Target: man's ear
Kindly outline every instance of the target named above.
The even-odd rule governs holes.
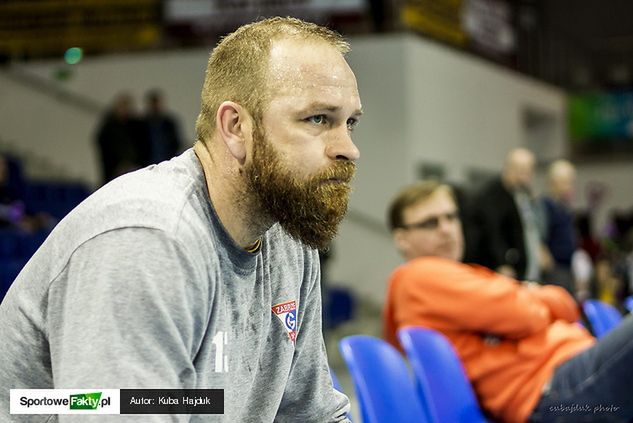
[[[216,126],[219,133],[228,150],[240,164],[244,164],[246,157],[246,139],[251,136],[252,130],[251,117],[247,110],[237,103],[229,101],[224,101],[218,108],[216,116]]]
[[[406,235],[406,231],[401,228],[395,228],[392,233],[394,244],[401,254],[406,255],[409,245],[408,239]]]

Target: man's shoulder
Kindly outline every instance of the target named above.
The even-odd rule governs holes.
[[[456,270],[463,269],[471,267],[464,263],[454,260],[436,256],[422,256],[409,261],[407,265],[414,269],[420,268],[431,269],[443,269]]]
[[[480,195],[484,196],[499,195],[508,194],[508,192],[504,185],[500,176],[496,176],[483,185],[480,191]]]
[[[395,269],[392,275],[393,279],[414,279],[420,281],[429,281],[444,278],[448,275],[462,274],[465,272],[475,272],[474,266],[457,261],[440,257],[430,256],[426,256],[413,259]]]
[[[131,227],[157,229],[174,235],[189,226],[197,228],[208,224],[208,204],[204,198],[204,180],[196,177],[196,172],[190,172],[180,164],[169,161],[121,176],[105,185],[90,196],[59,223],[59,227],[70,233],[80,233],[84,237],[91,237],[103,232]]]

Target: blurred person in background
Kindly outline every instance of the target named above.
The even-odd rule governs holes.
[[[541,234],[542,217],[540,209],[532,194],[532,184],[535,162],[534,154],[522,147],[510,151],[506,157],[502,173],[475,193],[472,205],[472,226],[477,229],[477,247],[469,250],[476,252],[472,261],[518,279],[539,280],[542,268],[551,267],[551,258],[542,243]]]
[[[134,101],[130,93],[121,93],[115,97],[112,107],[105,115],[99,127],[97,135],[97,144],[101,165],[103,184],[125,173],[141,168],[143,164],[143,157],[146,153],[146,138],[144,134],[143,126],[134,109]]]
[[[575,300],[561,287],[520,281],[482,267],[462,263],[463,238],[457,205],[450,187],[430,180],[403,188],[391,203],[388,215],[395,245],[407,261],[393,272],[390,278],[384,313],[384,332],[387,340],[401,350],[396,334],[399,329],[408,326],[421,326],[441,332],[453,345],[483,409],[497,421],[510,422],[629,422],[633,417],[633,316],[624,319],[620,325],[598,341],[577,323],[579,311]]]
[[[575,167],[568,160],[557,160],[549,166],[547,178],[548,187],[547,193],[542,199],[543,208],[546,224],[544,241],[553,259],[553,266],[543,274],[543,282],[559,285],[567,289],[570,294],[575,295],[575,287],[573,275],[571,269],[572,258],[578,244],[574,222],[574,217],[571,207],[576,175]]]
[[[597,259],[594,272],[595,272],[596,292],[595,298],[601,301],[612,305],[618,307],[621,299],[618,294],[623,290],[623,282],[614,271],[613,261],[613,256],[607,255],[603,255]]]
[[[180,137],[178,124],[175,118],[165,110],[165,102],[163,93],[156,89],[149,91],[146,95],[146,110],[143,118],[143,122],[146,138],[145,150],[142,155],[143,166],[151,164],[156,164],[170,159],[178,154],[181,149],[182,143]]]
[[[623,297],[626,302],[627,298],[631,302],[627,305],[625,304],[629,312],[633,313],[633,296],[633,227],[628,229],[628,230],[624,238],[623,247],[623,252],[624,256],[622,261],[620,275],[621,273],[624,288],[623,291]]]
[[[387,9],[392,6],[385,0],[366,0],[366,2],[372,23],[373,31],[378,32],[383,32],[387,29],[388,23],[388,17],[390,14]]]
[[[576,215],[575,224],[579,237],[579,244],[581,249],[587,252],[593,264],[595,264],[598,259],[602,254],[602,247],[598,238],[595,236],[593,228],[593,214],[589,211],[583,211],[585,212],[580,212]]]
[[[592,213],[585,211],[579,211],[575,216],[574,222],[578,240],[577,248],[572,257],[572,270],[576,287],[576,298],[580,301],[590,298],[597,298],[598,294],[598,290],[596,274],[596,265],[602,254],[602,248],[597,238],[593,235],[592,224]]]
[[[601,252],[596,261],[596,297],[601,300],[621,308],[625,299],[629,294],[627,254],[628,247],[626,238],[629,231],[633,226],[633,222],[632,215],[623,210],[612,210],[609,214],[609,219],[605,228],[605,234],[601,241]]]
[[[22,421],[21,415],[9,415],[9,388],[84,388],[93,387],[223,389],[223,415],[170,415],[170,422],[348,422],[349,399],[333,389],[322,333],[318,249],[328,246],[345,214],[359,152],[350,137],[362,111],[356,79],[344,57],[350,47],[342,37],[329,29],[293,18],[271,18],[243,26],[221,40],[210,56],[203,87],[195,146],[174,159],[121,176],[91,195],[61,222],[15,280],[0,307],[0,421]],[[165,422],[163,415],[126,415],[108,421]],[[76,421],[106,421],[107,417],[81,415]]]
[[[592,297],[595,287],[594,280],[595,272],[593,261],[587,252],[581,248],[577,248],[572,255],[571,267],[575,288],[575,297],[579,303]]]
[[[620,281],[616,294],[616,300],[619,305],[624,303],[627,297],[631,296],[633,292],[631,288],[631,266],[633,255],[633,208],[628,210],[622,210],[613,214],[614,225],[617,231],[611,244],[612,248],[610,255],[613,273],[616,278]]]

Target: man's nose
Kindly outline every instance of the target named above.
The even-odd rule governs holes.
[[[352,140],[350,132],[345,125],[341,125],[332,135],[332,137],[328,140],[328,144],[326,148],[326,155],[333,160],[347,160],[354,161],[358,160],[360,156],[360,152]]]
[[[457,221],[457,219],[447,216],[441,216],[439,219],[439,230],[444,233],[452,231],[452,230],[455,225]]]

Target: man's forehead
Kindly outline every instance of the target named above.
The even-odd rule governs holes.
[[[405,209],[405,213],[414,214],[417,216],[426,216],[430,217],[439,213],[443,213],[455,211],[457,207],[453,198],[449,193],[441,190],[434,193],[430,196],[413,204]]]
[[[308,40],[303,41],[282,39],[274,42],[271,48],[269,63],[269,80],[281,90],[320,88],[331,86],[336,88],[349,87],[356,89],[356,81],[354,75],[340,52],[332,46],[322,41]]]
[[[269,56],[271,65],[275,66],[282,65],[288,65],[310,61],[317,61],[323,51],[333,54],[337,54],[343,57],[336,48],[322,40],[281,38],[272,42]],[[317,49],[320,53],[314,53]]]

